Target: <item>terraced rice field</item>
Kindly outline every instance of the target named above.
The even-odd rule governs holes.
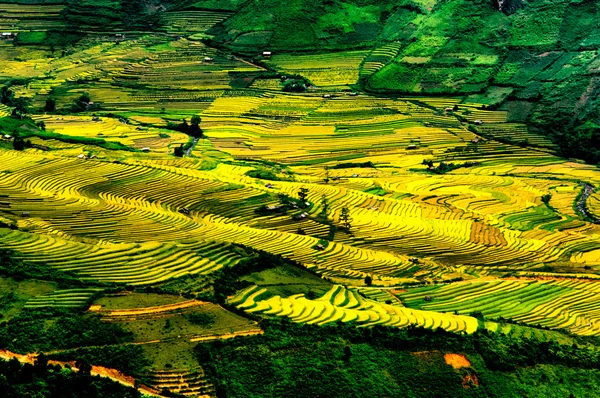
[[[191,370],[187,369],[179,370],[157,371],[147,375],[146,377],[149,381],[151,386],[160,391],[168,390],[173,393],[180,394],[184,396],[203,397],[209,397],[214,396],[214,386],[205,379],[204,371],[200,368]]]
[[[449,285],[415,289],[398,296],[409,308],[419,308],[425,310],[447,312],[457,312],[461,314],[480,312],[489,319],[503,318],[523,322],[527,324],[558,329],[565,329],[572,333],[584,335],[600,335],[600,314],[596,308],[597,296],[599,286],[598,282],[582,281],[574,278],[561,280],[538,280],[532,279],[518,280],[494,280],[457,283]],[[423,300],[427,295],[431,299],[428,301]]]
[[[473,144],[477,137],[450,115],[441,115],[408,99],[392,100],[362,96],[332,98],[281,94],[265,96],[223,96],[212,102],[202,114],[207,139],[194,158],[176,160],[167,155],[169,148],[185,139],[173,131],[148,154],[119,156],[93,148],[96,159],[77,159],[90,150],[74,144],[55,151],[0,152],[2,178],[2,209],[23,228],[0,235],[3,245],[19,250],[26,259],[47,261],[61,269],[77,271],[92,278],[130,283],[150,283],[190,273],[203,273],[235,264],[238,258],[227,247],[231,244],[244,244],[289,257],[330,277],[357,281],[371,274],[387,285],[425,278],[450,278],[501,271],[518,264],[517,269],[535,269],[542,262],[574,267],[597,264],[600,245],[594,237],[597,226],[580,221],[570,206],[579,192],[573,176],[592,181],[598,178],[589,166],[567,163],[544,152],[493,142]],[[62,117],[57,120],[45,117],[48,126],[61,134],[99,137],[137,146],[162,130],[134,127],[106,117],[97,123],[86,117]],[[275,181],[269,189],[263,181],[245,176],[254,166],[221,164],[210,170],[199,170],[208,147],[222,158],[240,161],[265,159],[289,165],[296,181]],[[310,219],[297,224],[288,216],[258,216],[253,212],[260,204],[276,203],[276,192],[295,196],[300,187],[309,187]],[[339,233],[323,252],[312,248],[330,229],[319,217],[321,195],[330,199],[330,220],[337,222],[341,207],[348,207],[354,220],[352,234]],[[478,161],[478,165],[443,175],[429,175],[421,164],[424,159],[442,159],[447,162]],[[356,160],[373,162],[375,168],[330,168]],[[540,198],[547,193],[552,193],[555,212],[543,205]],[[453,102],[423,99],[429,106],[444,107]],[[533,173],[550,173],[560,181],[529,177]],[[424,260],[417,268],[407,260],[414,255]],[[179,213],[180,207],[190,208],[190,216]],[[307,235],[296,233],[301,224]]]
[[[278,69],[288,73],[299,74],[306,77],[314,84],[321,87],[331,87],[342,86],[353,84],[358,80],[359,74],[359,66],[367,54],[365,51],[352,51],[331,54],[294,56],[286,55],[275,55],[269,59],[269,63]]]
[[[349,290],[337,285],[319,299],[309,300],[301,294],[284,298],[277,296],[261,300],[261,296],[266,293],[266,289],[255,286],[250,287],[230,299],[229,303],[247,312],[276,316],[285,316],[296,322],[322,325],[333,322],[352,322],[365,327],[376,325],[395,327],[417,326],[430,329],[439,329],[460,333],[472,333],[478,329],[478,322],[474,317],[427,311],[414,310],[388,304],[382,304],[376,301],[364,298],[357,290]]]
[[[73,308],[80,309],[86,307],[90,303],[94,296],[103,291],[101,288],[84,288],[80,289],[67,289],[57,290],[48,294],[37,296],[32,298],[25,303],[24,308],[35,309],[51,307],[56,308]]]
[[[390,43],[373,50],[298,56],[276,53],[259,65],[210,48],[192,36],[172,38],[182,32],[201,33],[227,16],[226,12],[173,13],[164,13],[171,27],[164,35],[140,35],[117,44],[90,37],[60,58],[39,50],[22,59],[15,48],[0,65],[0,78],[29,78],[28,83],[12,87],[18,95],[30,98],[34,109],[41,109],[51,92],[60,92],[57,106],[64,110],[83,92],[88,92],[100,109],[75,115],[34,114],[33,119],[45,122],[47,130],[69,137],[97,138],[131,147],[134,151],[115,151],[88,144],[31,138],[36,147],[20,152],[11,150],[8,139],[0,147],[0,217],[19,229],[0,229],[0,246],[15,250],[21,258],[78,273],[82,278],[144,286],[234,266],[242,259],[235,247],[244,245],[292,259],[333,282],[345,285],[360,304],[354,307],[296,297],[255,301],[259,313],[293,303],[316,314],[326,310],[349,319],[387,313],[377,320],[397,325],[411,324],[472,330],[452,317],[435,318],[434,311],[467,314],[480,311],[490,318],[505,317],[536,325],[543,313],[546,326],[595,335],[594,312],[586,312],[594,276],[600,265],[600,226],[583,219],[573,206],[585,183],[600,186],[600,175],[595,167],[558,158],[550,141],[509,120],[507,111],[489,110],[467,98],[390,98],[351,92],[358,80],[374,73],[401,51],[398,43]],[[485,308],[487,286],[496,282],[526,284],[508,278],[517,276],[545,279],[523,287],[523,306]],[[198,113],[205,135],[183,159],[172,156],[173,150],[190,138],[166,127]],[[277,204],[279,193],[296,197],[301,187],[309,189],[307,210],[258,215],[257,208]],[[302,74],[314,84],[306,93],[282,93],[280,78],[264,77],[265,65],[284,74]],[[449,289],[446,302],[436,296],[426,303],[420,290],[406,284],[448,283],[434,289]],[[578,274],[590,282],[585,288],[563,287],[563,279]],[[250,177],[248,171],[266,169],[279,175],[276,181]],[[353,219],[350,232],[341,227],[340,213],[346,207]],[[600,214],[600,202],[595,192],[586,203],[590,213]],[[463,165],[447,173],[435,172],[441,162]],[[410,311],[424,310],[429,318],[414,322]],[[330,322],[330,316],[304,318],[315,323]],[[327,218],[322,217],[322,196],[328,200]],[[12,109],[0,105],[0,118],[9,115]],[[373,287],[364,289],[366,276],[372,277]],[[408,289],[398,296],[386,288]],[[404,59],[404,63],[418,64],[419,59]],[[292,218],[303,211],[308,215],[302,219]],[[562,302],[570,293],[577,299]],[[433,161],[432,171],[422,162]],[[548,205],[541,198],[551,194]]]

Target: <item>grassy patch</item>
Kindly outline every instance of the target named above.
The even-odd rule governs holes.
[[[320,296],[330,289],[331,284],[323,279],[303,269],[289,265],[285,265],[250,274],[241,278],[241,279],[266,288],[275,295],[287,296],[300,293],[307,294],[314,294]]]

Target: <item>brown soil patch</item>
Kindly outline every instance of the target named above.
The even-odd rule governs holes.
[[[463,388],[468,389],[474,387],[478,387],[479,385],[479,381],[476,375],[474,374],[467,374],[463,379],[462,384]]]
[[[470,238],[470,242],[474,243],[485,244],[496,246],[505,246],[508,244],[502,232],[499,228],[480,222],[473,222],[472,225]]]
[[[135,379],[115,369],[92,365],[91,374],[112,379],[112,380],[129,387],[135,387]],[[18,359],[22,363],[26,363],[33,364],[37,355],[37,354],[32,353],[24,355],[14,353],[7,350],[0,350],[0,358],[7,360],[14,358]],[[142,385],[136,389],[146,395],[158,397],[163,397],[158,390],[156,390],[147,386]],[[80,371],[75,365],[75,361],[61,361],[49,360],[48,363],[50,364],[63,366],[70,365],[73,371]]]
[[[454,369],[458,369],[468,367],[472,366],[471,365],[471,364],[464,354],[458,354],[448,353],[444,355],[444,359],[447,364],[452,366]]]
[[[35,354],[26,354],[28,355],[17,354],[7,350],[1,349],[0,352],[0,358],[1,358],[7,361],[12,360],[10,359],[15,358],[19,360],[19,362],[33,364],[36,356]]]

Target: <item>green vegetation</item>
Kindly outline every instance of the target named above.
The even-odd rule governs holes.
[[[69,368],[58,365],[47,365],[47,359],[38,358],[34,365],[28,364],[21,364],[15,359],[8,361],[0,360],[0,394],[6,398],[16,398],[37,396],[44,397],[78,398],[84,396],[91,396],[101,398],[138,398],[142,396],[137,390],[122,385],[107,378],[93,377],[84,371],[75,372]]]
[[[70,361],[75,360],[84,361],[90,364],[118,369],[129,375],[139,376],[143,374],[146,369],[151,363],[145,356],[143,348],[138,345],[120,345],[118,346],[92,347],[85,347],[64,351],[60,353],[52,354],[48,355],[49,359],[54,359],[60,361]]]
[[[367,162],[358,162],[354,163],[352,162],[340,163],[335,165],[330,168],[334,169],[338,169],[355,168],[375,168],[375,166],[373,162],[369,161]]]
[[[192,313],[187,316],[188,320],[192,323],[199,326],[208,327],[213,325],[215,321],[215,316],[211,314],[203,313]]]
[[[3,326],[0,332],[0,345],[12,351],[19,352],[49,351],[53,349],[69,349],[84,346],[93,346],[124,343],[132,340],[132,335],[116,325],[104,323],[92,316],[84,317],[75,314],[71,315],[62,315],[58,309],[54,311],[29,311],[7,321],[3,322]]]
[[[217,396],[246,396],[261,395],[270,390],[269,396],[297,396],[334,397],[353,396],[358,391],[365,396],[474,397],[527,395],[533,397],[594,394],[600,387],[596,382],[598,355],[595,349],[527,339],[516,339],[498,334],[479,333],[471,336],[417,329],[396,330],[380,327],[366,329],[340,324],[323,327],[276,321],[263,321],[264,335],[245,340],[234,340],[196,346],[196,355],[217,388]],[[443,360],[446,353],[463,354],[468,362],[459,369],[454,369]],[[566,367],[565,356],[570,358]]]
[[[226,302],[227,297],[239,290],[250,285],[248,281],[240,277],[268,269],[287,265],[296,265],[280,256],[260,251],[253,253],[250,251],[247,258],[243,259],[233,268],[226,270],[217,271],[212,274],[213,279],[211,288],[208,295],[204,294],[201,298],[222,303]]]
[[[249,170],[246,174],[247,176],[260,179],[273,181],[277,181],[281,180],[281,179],[274,170],[265,168],[258,168],[253,170]]]
[[[56,282],[59,287],[75,287],[87,285],[104,286],[111,286],[108,284],[89,282],[84,282],[74,273],[54,269],[46,265],[26,262],[24,262],[15,257],[14,252],[4,249],[0,249],[0,275],[13,278],[18,281],[28,279],[35,279]]]
[[[24,361],[40,352],[39,364],[0,371],[0,395],[48,396],[69,394],[123,396],[131,393],[89,378],[90,365],[115,367],[165,395],[332,397],[340,396],[573,397],[600,395],[597,369],[600,364],[600,278],[600,195],[594,187],[600,186],[599,33],[600,7],[592,0],[383,0],[276,1],[208,0],[8,0],[0,8],[0,229],[0,349],[16,351]],[[75,362],[81,373],[46,366],[47,358]]]

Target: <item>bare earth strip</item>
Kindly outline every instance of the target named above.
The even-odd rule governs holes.
[[[115,369],[92,365],[91,375],[108,378],[123,385],[134,388],[135,383],[135,378],[127,375]],[[15,353],[2,349],[0,352],[0,358],[8,361],[14,358],[20,361],[18,362],[33,364],[37,355],[38,354],[26,354],[24,355]],[[161,395],[158,390],[143,385],[137,388],[139,392],[145,395],[157,397],[165,397]],[[62,366],[70,365],[73,371],[78,372],[79,370],[75,365],[74,361],[69,362],[63,361],[58,361],[50,360],[48,364],[56,364]]]

